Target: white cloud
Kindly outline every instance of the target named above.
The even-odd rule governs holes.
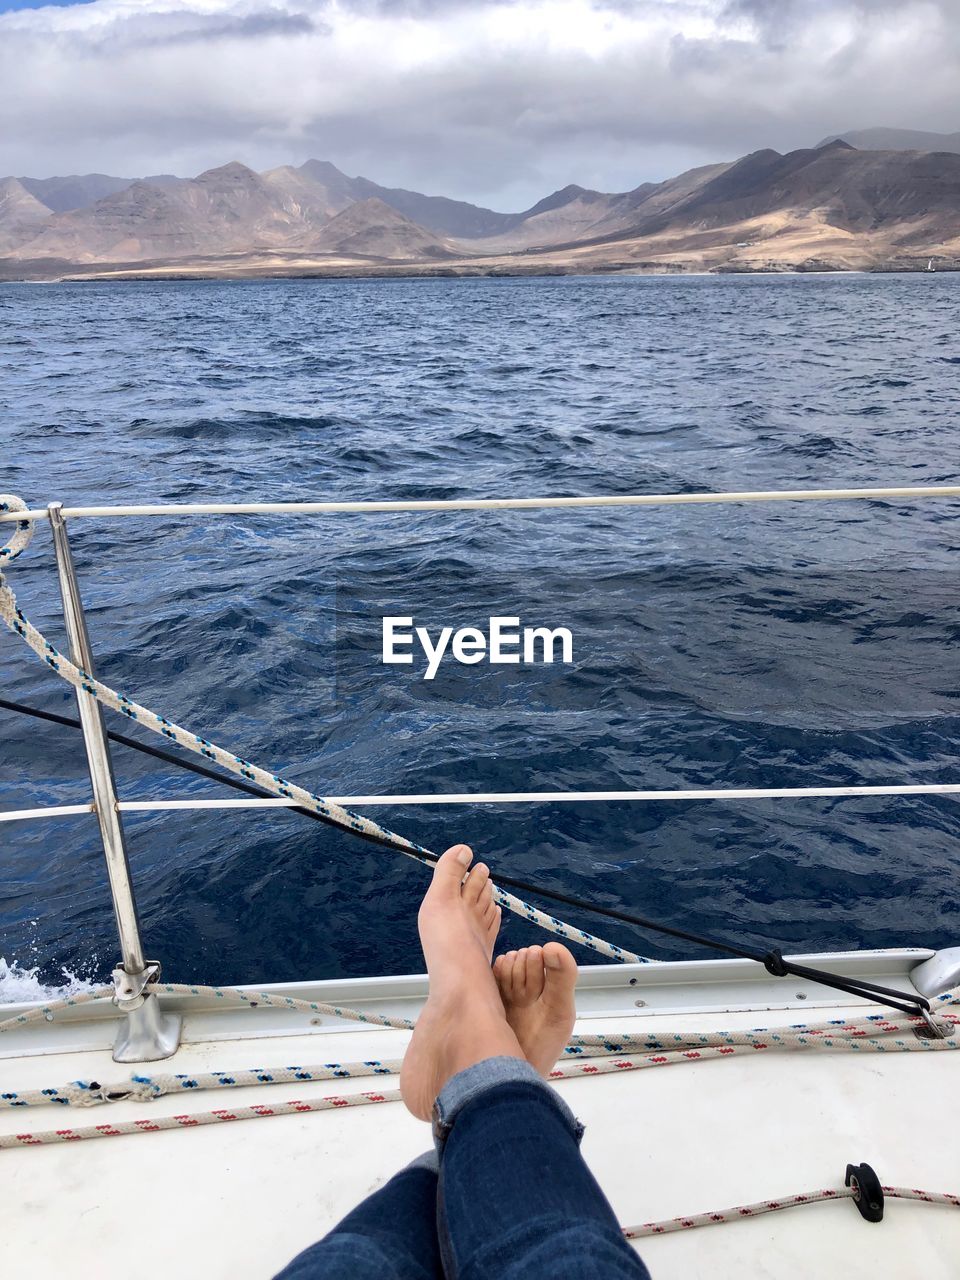
[[[258,168],[318,156],[382,182],[453,194],[503,207],[521,206],[569,180],[613,190],[763,146],[798,147],[839,129],[885,125],[951,130],[958,127],[956,87],[960,68],[960,6],[949,0],[519,0],[515,3],[442,0],[174,0],[100,0],[87,4],[0,15],[0,107],[6,126],[0,149],[0,173],[47,174],[96,170],[125,174],[165,171],[191,173],[236,157]]]

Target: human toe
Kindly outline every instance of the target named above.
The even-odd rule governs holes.
[[[479,904],[484,893],[489,888],[489,867],[482,862],[472,867],[462,887],[462,896],[465,903],[471,907]]]
[[[557,942],[551,942],[542,947],[543,999],[552,1008],[566,1012],[573,1008],[574,994],[578,973],[576,961],[569,949]]]
[[[447,849],[435,863],[431,888],[451,895],[458,891],[464,875],[472,860],[472,851],[467,845],[457,844]]]

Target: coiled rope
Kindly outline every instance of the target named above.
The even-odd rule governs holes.
[[[953,1035],[960,1023],[960,1014],[947,1011],[951,1005],[960,1005],[960,992],[947,992],[941,999],[940,1039],[916,1034],[927,1029],[921,1018],[890,1019],[882,1015],[746,1031],[679,1031],[668,1035],[604,1033],[572,1036],[550,1078],[559,1079],[730,1056],[744,1051],[760,1052],[771,1049],[808,1049],[877,1052],[891,1051],[926,1052],[960,1047]],[[87,1106],[126,1100],[148,1101],[171,1093],[399,1073],[401,1058],[290,1067],[251,1068],[188,1074],[135,1075],[128,1080],[107,1085],[81,1080],[57,1087],[0,1093],[0,1109],[53,1104]],[[213,998],[254,1008],[277,1008],[329,1015],[402,1030],[412,1029],[413,1022],[327,1004],[235,989],[164,983],[157,986],[158,992]],[[80,1001],[74,998],[26,1012],[0,1023],[0,1032],[52,1015],[57,1006],[66,1008]],[[86,1000],[112,995],[111,987],[85,995]],[[582,1066],[582,1060],[612,1058],[609,1064]]]
[[[922,1017],[873,1015],[812,1025],[802,1024],[746,1031],[678,1032],[665,1035],[604,1033],[573,1036],[549,1079],[561,1080],[776,1050],[804,1050],[870,1052],[928,1052],[960,1048],[955,1032],[960,1025],[960,993],[959,989],[936,997],[939,1036],[928,1037],[928,1024]],[[108,1085],[93,1081],[75,1081],[65,1085],[25,1091],[8,1090],[0,1095],[0,1109],[46,1105],[91,1106],[125,1100],[147,1101],[171,1093],[399,1073],[400,1059],[395,1059],[280,1068],[255,1068],[192,1074],[134,1075],[130,1080]],[[187,984],[157,983],[157,993],[208,998],[252,1008],[276,1008],[324,1015],[400,1030],[411,1030],[412,1021],[274,993]],[[99,1126],[0,1136],[0,1149],[131,1133],[235,1119],[247,1119],[324,1108],[290,1103],[278,1108],[252,1107],[167,1118],[163,1123],[128,1122],[126,1126]],[[42,1005],[0,1022],[0,1034],[40,1020],[52,1020],[56,1012],[114,995],[110,987]],[[342,1095],[378,1102],[399,1100],[398,1090],[372,1095]],[[335,1099],[325,1098],[324,1104],[338,1105]],[[356,1100],[339,1105],[363,1105]]]
[[[124,716],[280,798],[294,800],[326,821],[350,832],[367,836],[427,865],[436,859],[428,849],[395,833],[368,818],[337,805],[276,774],[271,773],[141,705],[82,670],[52,645],[18,608],[15,595],[0,572],[0,618],[61,678]],[[623,963],[652,963],[651,958],[629,951],[556,918],[493,884],[497,904],[552,933]],[[0,548],[0,563],[11,561],[22,553],[32,539],[33,525],[28,519],[17,522],[12,538]],[[27,511],[26,504],[18,496],[0,494],[0,512]]]

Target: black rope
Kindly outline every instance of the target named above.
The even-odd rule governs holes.
[[[609,907],[536,884],[498,873],[495,882],[590,913],[761,964],[772,975],[778,977],[795,976],[914,1015],[931,1009],[925,997],[796,963],[784,958],[779,948],[756,951],[647,919],[637,914]],[[118,744],[254,796],[270,797],[271,793],[257,786],[111,730],[106,730],[107,738]],[[0,707],[31,717],[78,730],[82,728],[78,719],[49,712],[0,697]],[[290,810],[381,846],[404,850],[402,846],[387,838],[345,828],[333,820],[303,806],[289,806]],[[424,850],[420,854],[430,862],[438,861],[437,854]]]
[[[170,752],[105,728],[106,736],[114,742],[183,769],[232,787],[237,790],[259,797],[270,797],[270,793],[258,787],[200,764],[192,760],[182,758]],[[78,719],[41,710],[0,697],[0,707],[41,720],[79,730],[83,727]],[[340,825],[305,807],[291,806],[293,811],[342,829]]]

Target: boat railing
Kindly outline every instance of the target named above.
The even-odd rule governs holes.
[[[914,486],[833,489],[734,491],[577,497],[382,501],[96,505],[67,507],[55,501],[44,508],[0,512],[0,524],[47,520],[51,524],[70,659],[93,676],[95,671],[81,595],[67,530],[67,520],[242,515],[316,516],[355,513],[468,512],[822,501],[877,501],[960,498],[960,485]],[[123,813],[154,811],[298,807],[297,800],[253,797],[241,799],[118,799],[108,738],[97,698],[78,688],[76,693],[92,791],[89,803],[0,811],[0,822],[96,814],[103,847],[121,950],[121,963],[114,972],[115,1001],[125,1015],[113,1053],[116,1061],[147,1061],[170,1056],[179,1045],[179,1018],[162,1012],[148,988],[159,972],[159,965],[145,958],[122,821]],[[437,793],[329,797],[340,805],[373,806],[639,801],[650,802],[931,795],[960,793],[960,782],[952,783],[774,788]]]

